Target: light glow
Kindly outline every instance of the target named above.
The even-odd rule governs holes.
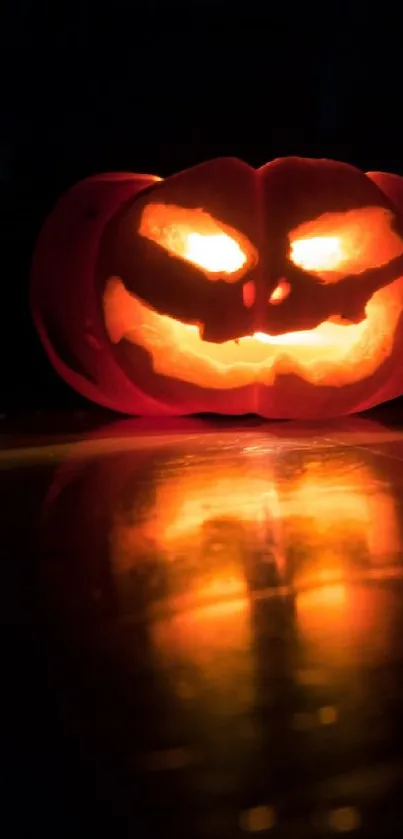
[[[341,238],[337,237],[316,236],[311,238],[299,239],[291,243],[291,258],[294,263],[305,270],[310,271],[320,270],[327,271],[336,270],[343,258],[343,251]]]
[[[280,303],[284,300],[289,296],[291,290],[291,286],[289,282],[283,279],[281,279],[270,296],[269,301],[270,303],[275,305]]]
[[[380,267],[403,253],[403,240],[393,229],[394,216],[389,210],[377,206],[362,208],[341,213],[325,213],[318,218],[302,224],[290,232],[289,237],[291,261],[302,269],[318,275],[324,283],[338,282],[344,275],[356,275],[372,268]]]
[[[245,270],[257,261],[257,252],[247,238],[236,231],[216,220],[208,213],[200,209],[186,209],[174,205],[156,204],[147,204],[143,210],[139,228],[139,234],[161,246],[173,256],[182,258],[206,272],[211,279],[226,279],[231,282],[238,279]]]
[[[205,677],[223,686],[229,675],[229,652],[248,648],[246,661],[251,662],[251,603],[257,598],[282,595],[295,601],[297,625],[310,669],[313,646],[323,665],[332,662],[337,666],[354,656],[363,657],[364,645],[371,657],[384,654],[394,617],[387,614],[391,603],[386,589],[368,587],[368,579],[383,579],[401,558],[401,536],[396,501],[389,486],[358,450],[324,456],[312,450],[303,456],[303,470],[279,471],[276,448],[268,456],[265,445],[252,456],[245,450],[227,451],[216,461],[194,450],[191,462],[170,452],[161,460],[158,472],[153,475],[148,504],[139,510],[138,483],[129,482],[131,494],[115,509],[109,534],[110,555],[115,576],[124,590],[124,580],[139,563],[150,579],[164,579],[163,593],[148,602],[155,642],[164,656],[183,655],[191,666],[206,666]],[[255,571],[270,564],[274,575],[264,588],[255,589]],[[245,683],[238,658],[233,677]],[[178,678],[183,679],[184,667],[177,667]]]
[[[184,258],[196,265],[210,272],[215,273],[223,272],[230,273],[236,272],[245,265],[247,258],[236,241],[226,234],[218,234],[206,235],[190,232],[184,237],[184,247],[183,254]]]
[[[147,350],[157,373],[206,387],[228,389],[258,382],[272,384],[277,375],[293,373],[313,384],[331,383],[335,387],[359,381],[372,374],[392,350],[395,330],[403,307],[403,284],[400,278],[375,293],[367,303],[364,320],[357,324],[343,324],[327,321],[310,330],[271,336],[260,332],[220,344],[203,341],[198,325],[185,324],[166,315],[160,315],[127,291],[119,277],[111,277],[106,286],[103,302],[106,328],[111,341],[117,344],[122,338]]]

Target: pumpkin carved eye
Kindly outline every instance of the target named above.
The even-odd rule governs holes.
[[[201,269],[211,280],[222,279],[228,282],[234,282],[254,264],[258,261],[257,251],[249,240],[237,231],[218,221],[202,209],[188,209],[173,205],[157,204],[147,204],[142,213],[138,233],[165,249],[171,255],[186,261]]]
[[[352,275],[360,274],[369,269],[383,266],[403,252],[403,241],[393,229],[393,214],[386,209],[379,207],[368,207],[343,213],[325,213],[317,219],[300,225],[289,234],[289,258],[297,266],[308,272],[316,274],[323,283],[334,283],[347,274]]]

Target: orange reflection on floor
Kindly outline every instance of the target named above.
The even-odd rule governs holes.
[[[158,483],[153,514],[149,521],[144,523],[145,531],[155,536],[158,527],[158,536],[161,546],[166,546],[191,534],[195,536],[209,521],[218,520],[249,521],[256,523],[268,517],[279,516],[276,488],[271,475],[264,472],[262,468],[249,472],[242,463],[225,465],[218,459],[207,464],[191,464],[181,472]]]
[[[349,666],[358,662],[362,664],[367,661],[373,664],[382,659],[389,644],[399,605],[392,589],[345,581],[329,586],[319,586],[310,590],[301,591],[296,598],[297,625],[304,654],[312,662],[332,667]]]
[[[150,628],[152,641],[159,666],[177,675],[173,687],[179,697],[206,702],[206,711],[210,707],[214,714],[237,715],[252,707],[254,700],[254,670],[252,642],[251,610],[244,579],[239,578],[238,597],[228,602],[227,580],[224,576],[221,582],[223,597],[207,607],[199,605],[204,593],[196,590],[181,602],[183,611],[167,619],[154,622]],[[219,594],[220,580],[218,575],[215,582],[215,594]],[[233,579],[233,591],[237,588]]]
[[[214,462],[189,464],[174,472],[160,473],[154,489],[153,501],[144,515],[135,517],[119,509],[115,510],[110,535],[111,558],[116,573],[123,573],[137,563],[140,557],[157,556],[165,566],[167,589],[171,597],[184,597],[186,609],[188,596],[194,598],[193,607],[222,599],[226,600],[249,595],[245,578],[245,563],[254,561],[251,557],[262,556],[269,544],[281,567],[282,561],[280,510],[274,480],[270,470],[262,464],[247,470],[248,463],[241,461],[224,465],[217,458]],[[173,607],[183,609],[180,601]]]
[[[174,634],[186,635],[196,661],[205,643],[225,644],[229,641],[225,628],[229,620],[235,622],[231,631],[237,635],[238,603],[252,610],[256,581],[264,579],[256,572],[266,564],[277,569],[270,583],[260,583],[259,596],[267,596],[269,585],[296,600],[298,627],[305,641],[323,650],[323,655],[353,655],[354,647],[366,646],[368,633],[375,632],[377,637],[372,646],[386,644],[389,622],[383,616],[384,602],[379,592],[364,596],[361,582],[374,572],[385,574],[400,555],[401,536],[395,499],[389,485],[370,460],[357,450],[300,453],[293,466],[284,471],[281,456],[254,448],[252,457],[241,448],[236,457],[196,456],[160,461],[147,491],[147,501],[140,504],[131,484],[123,503],[114,509],[109,536],[110,554],[116,577],[123,587],[125,573],[148,563],[163,581],[163,614],[180,615],[170,628],[165,623],[164,638],[173,633],[169,644],[179,646]],[[371,616],[365,605],[371,600]],[[164,646],[161,635],[156,647]],[[147,473],[141,478],[147,486]]]
[[[281,495],[280,502],[285,525],[286,550],[289,554],[297,545],[299,561],[292,570],[293,582],[297,589],[312,585],[335,583],[346,575],[362,573],[366,568],[389,562],[399,554],[400,533],[395,500],[387,484],[381,482],[369,464],[362,461],[355,451],[338,456],[313,459],[307,465],[302,475],[291,479]],[[323,597],[342,597],[340,589],[331,587],[324,592]]]

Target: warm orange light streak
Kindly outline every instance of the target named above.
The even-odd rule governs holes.
[[[208,213],[201,209],[187,209],[172,205],[152,203],[145,206],[142,213],[139,229],[139,234],[159,245],[172,255],[183,259],[204,270],[211,279],[224,279],[230,282],[237,280],[244,270],[257,260],[257,252],[249,240],[244,236],[228,226],[216,220]]]

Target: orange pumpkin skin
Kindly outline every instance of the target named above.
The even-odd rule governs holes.
[[[349,165],[332,161],[283,158],[256,170],[236,159],[218,159],[163,180],[147,175],[116,174],[97,176],[80,183],[64,196],[46,222],[34,253],[31,287],[32,314],[45,350],[57,371],[73,388],[93,401],[126,414],[167,415],[213,412],[224,414],[256,413],[269,418],[323,418],[361,411],[403,393],[403,371],[400,364],[403,347],[403,178],[379,173],[365,174]]]

